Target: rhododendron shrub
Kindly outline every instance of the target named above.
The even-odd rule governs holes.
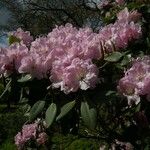
[[[115,7],[115,20],[107,24],[97,32],[88,27],[78,28],[69,23],[60,26],[56,26],[53,30],[46,35],[35,38],[31,36],[29,31],[25,31],[20,28],[16,31],[9,33],[10,47],[0,49],[0,73],[4,83],[5,89],[0,98],[7,95],[12,101],[24,105],[24,102],[29,106],[25,114],[28,118],[28,122],[26,122],[15,137],[15,143],[20,150],[30,147],[52,146],[47,137],[54,132],[58,132],[66,134],[70,133],[77,134],[81,131],[83,135],[91,138],[102,139],[106,142],[111,142],[100,146],[100,149],[108,144],[109,147],[120,148],[125,147],[126,150],[130,147],[140,148],[144,145],[138,143],[139,139],[143,142],[143,137],[149,137],[144,131],[149,131],[149,121],[150,77],[150,56],[147,50],[150,46],[149,37],[145,37],[146,32],[142,33],[147,30],[142,21],[144,18],[143,14],[134,9],[129,11],[126,1],[104,1],[99,5],[98,9],[106,9],[107,6],[111,7]],[[138,129],[137,136],[133,129]],[[120,5],[117,7],[113,5],[116,3]],[[39,117],[39,122],[35,121]],[[136,137],[130,138],[131,135]],[[141,135],[141,130],[144,133]],[[14,93],[20,93],[17,95]]]
[[[141,27],[139,23],[134,23],[132,19],[140,15],[136,12],[129,13],[126,7],[123,11],[118,14],[118,20],[113,24],[108,25],[99,31],[99,33],[95,33],[89,28],[78,29],[74,27],[70,24],[66,24],[65,26],[56,27],[53,31],[49,33],[47,37],[40,37],[31,43],[32,39],[29,32],[24,32],[23,30],[19,29],[11,35],[15,36],[21,40],[20,44],[15,43],[3,53],[0,55],[8,63],[3,65],[1,70],[6,72],[14,68],[16,72],[30,74],[34,77],[38,79],[46,78],[50,78],[51,82],[54,82],[54,87],[61,87],[61,90],[67,93],[72,92],[70,91],[76,92],[79,88],[83,90],[86,89],[95,87],[95,85],[98,81],[98,70],[94,64],[92,66],[92,60],[95,59],[99,60],[104,56],[103,52],[109,53],[114,50],[118,50],[122,48],[127,48],[128,42],[134,39],[138,39],[141,35]],[[77,64],[81,66],[78,70]],[[121,15],[125,13],[125,17]],[[7,61],[8,58],[10,62]],[[31,45],[29,49],[29,45]]]

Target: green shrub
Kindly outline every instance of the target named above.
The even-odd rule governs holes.
[[[16,150],[17,149],[15,145],[12,141],[8,140],[7,140],[0,146],[0,150]]]

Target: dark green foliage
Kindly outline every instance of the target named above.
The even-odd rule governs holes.
[[[16,150],[17,148],[13,141],[9,140],[7,140],[1,145],[0,146],[0,150]]]
[[[58,134],[54,134],[53,138],[52,139],[52,148],[50,149],[54,150],[58,150],[62,149],[67,150],[97,150],[99,148],[99,144],[100,144],[98,140],[88,139],[84,138],[80,138],[77,136],[69,135],[65,136]]]
[[[9,140],[7,141],[12,141],[13,144],[14,142],[14,137],[22,127],[22,126],[25,122],[27,120],[23,115],[23,113],[21,109],[19,109],[15,106],[11,106],[11,110],[8,111],[6,108],[6,105],[0,105],[0,143],[2,143],[7,139]]]
[[[93,140],[82,139],[78,139],[74,141],[66,148],[64,149],[67,150],[98,150],[99,149],[99,145],[97,141],[97,143]]]

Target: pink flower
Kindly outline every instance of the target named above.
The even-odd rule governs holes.
[[[89,88],[94,88],[98,82],[98,71],[97,67],[93,64],[92,64],[91,60],[82,60],[78,58],[76,58],[72,60],[71,64],[66,66],[65,64],[59,64],[58,67],[55,63],[52,69],[51,75],[50,79],[52,82],[53,87],[57,88],[61,87],[61,90],[65,92],[67,94],[71,92],[76,92],[79,88],[83,90],[87,90]]]
[[[124,9],[117,14],[118,21],[121,22],[129,22],[134,21],[135,22],[139,21],[140,17],[141,19],[141,14],[136,11],[137,10],[130,12],[129,12],[127,7],[124,8]]]
[[[147,98],[149,98],[150,86],[150,58],[149,56],[145,56],[142,58],[137,58],[134,62],[131,68],[130,69],[126,71],[125,75],[119,82],[118,88],[119,92],[123,94],[123,95],[127,97],[132,96],[132,98],[135,97],[133,98],[143,95],[147,95]],[[137,99],[138,101],[140,100],[138,99]]]
[[[23,131],[19,132],[18,133],[15,137],[15,143],[17,146],[19,150],[23,149],[23,148],[26,143],[27,142],[32,139],[35,139],[36,137],[36,131],[37,133],[38,125],[35,123],[31,124],[24,125],[22,128],[22,130]]]
[[[48,139],[48,135],[44,132],[43,132],[39,134],[37,139],[36,140],[38,144],[38,145],[42,145],[45,144]]]
[[[47,38],[45,37],[40,37],[38,38],[34,41],[31,43],[31,46],[30,51],[36,53],[43,55],[43,54],[48,52],[49,50],[49,48],[46,43],[47,42]]]
[[[126,48],[128,46],[129,42],[133,41],[135,39],[139,39],[142,34],[141,30],[141,26],[137,23],[131,22],[128,18],[129,13],[126,9],[127,13],[124,14],[123,11],[119,17],[120,20],[117,20],[114,24],[110,24],[102,28],[99,32],[99,40],[103,42],[103,46],[105,47],[105,51],[108,53],[113,51],[114,49],[117,50],[121,49],[122,48]],[[126,16],[120,16],[122,15],[122,14]],[[122,20],[123,18],[125,20]],[[122,19],[120,18],[122,17]]]
[[[33,37],[31,36],[29,31],[24,31],[20,28],[18,28],[17,31],[14,31],[9,34],[13,36],[14,36],[20,39],[26,46],[30,46],[31,42],[33,41]]]
[[[18,72],[21,73],[25,73],[30,74],[34,77],[38,78],[39,79],[46,78],[47,76],[48,71],[51,69],[51,58],[47,57],[49,56],[45,57],[41,56],[40,55],[35,53],[31,53],[31,54],[27,56],[22,59],[20,67],[18,68]]]
[[[6,49],[2,52],[1,52],[0,56],[0,60],[1,60],[3,64],[1,66],[1,71],[3,74],[4,72],[6,76],[9,75],[14,72],[17,72],[21,64],[21,59],[22,61],[23,57],[27,56],[28,52],[28,48],[24,45],[22,44],[16,43],[12,45]]]

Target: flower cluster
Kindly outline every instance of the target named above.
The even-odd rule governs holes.
[[[90,28],[80,29],[79,30],[70,24],[66,24],[65,26],[56,27],[53,31],[49,33],[47,37],[41,37],[32,42],[28,56],[23,58],[21,62],[21,65],[18,71],[21,73],[28,73],[35,77],[39,79],[45,78],[49,78],[51,80],[53,87],[58,88],[60,87],[63,92],[67,93],[76,91],[80,88],[84,90],[95,87],[98,80],[98,68],[92,63],[92,59],[98,59],[102,56],[99,50],[99,42],[96,38],[96,33],[93,33]]]
[[[38,145],[46,144],[44,143],[46,142],[48,137],[46,133],[42,131],[41,133],[39,130],[39,128],[37,123],[32,123],[34,124],[29,124],[25,125],[22,127],[22,131],[21,132],[17,132],[19,133],[15,136],[15,143],[17,146],[19,150],[22,150],[27,144],[28,143],[31,141],[35,141]]]
[[[127,7],[124,8],[124,9],[117,14],[117,17],[119,22],[124,22],[122,23],[127,22],[133,22],[131,21],[135,22],[138,22],[141,17],[141,15],[138,11],[137,13],[137,10],[136,10],[129,12]]]
[[[30,45],[33,40],[33,37],[31,36],[29,31],[25,31],[25,32],[20,28],[18,28],[17,31],[12,31],[14,32],[9,33],[10,35],[15,37],[21,40],[23,43],[24,44],[27,46],[31,46]]]
[[[126,71],[125,75],[119,82],[118,89],[120,93],[121,93],[128,98],[129,105],[130,104],[132,104],[134,102],[136,104],[140,101],[140,97],[138,96],[145,95],[147,96],[147,99],[149,99],[150,95],[149,96],[150,90],[150,56],[146,56],[142,58],[138,58],[134,61],[133,65],[130,69]]]
[[[98,76],[99,72],[97,66],[91,61],[94,59],[103,59],[103,49],[105,48],[106,53],[112,52],[114,49],[118,50],[121,48],[125,48],[131,40],[139,38],[141,34],[141,27],[138,23],[134,23],[134,16],[138,17],[137,12],[128,12],[127,8],[118,14],[118,20],[113,24],[111,24],[101,29],[98,33],[94,33],[89,27],[77,29],[70,24],[66,24],[65,26],[58,26],[51,31],[47,36],[38,38],[32,42],[33,38],[31,37],[29,32],[24,32],[21,28],[11,34],[15,36],[21,40],[20,44],[15,43],[6,49],[1,49],[0,56],[0,73],[4,73],[7,75],[11,74],[12,72],[30,74],[34,77],[39,79],[46,78],[51,80],[53,88],[59,88],[67,94],[71,92],[75,92],[79,89],[86,90],[90,88],[94,88],[98,82]]]
[[[5,48],[0,49],[0,71],[1,75],[2,73],[7,76],[8,75],[9,75],[14,72],[18,71],[19,68],[21,64],[22,59],[26,56],[28,55],[28,48],[23,44],[16,43],[16,44],[9,46],[11,47]]]
[[[126,48],[131,41],[137,39],[141,36],[141,27],[139,23],[135,23],[140,19],[141,14],[136,11],[129,12],[127,8],[125,8],[125,9],[118,13],[117,16],[118,19],[117,20],[114,24],[110,24],[106,26],[99,31],[99,38],[102,42],[103,40],[104,45],[106,48],[106,52],[110,52],[115,49],[116,50],[123,49],[121,48]]]

